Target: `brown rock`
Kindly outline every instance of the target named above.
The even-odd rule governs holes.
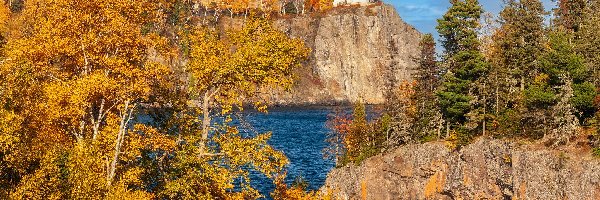
[[[292,37],[301,38],[312,51],[309,60],[302,68],[297,70],[297,81],[291,92],[276,92],[270,95],[273,102],[279,104],[327,104],[353,102],[362,99],[371,104],[379,104],[385,101],[385,92],[390,90],[403,80],[410,80],[415,63],[413,59],[417,56],[419,43],[421,35],[416,29],[401,20],[393,6],[383,4],[359,7],[340,7],[321,15],[303,15],[276,20],[275,25]],[[231,20],[224,16],[221,26],[238,26],[242,25],[242,19]]]
[[[534,147],[530,145],[519,146],[514,143],[498,140],[480,139],[474,143],[465,147],[459,151],[450,151],[441,143],[432,143],[403,146],[391,152],[368,159],[360,166],[350,166],[332,170],[328,176],[326,183],[322,190],[331,190],[339,199],[362,199],[362,195],[366,195],[366,199],[550,199],[597,199],[600,195],[600,160],[588,155]],[[366,185],[366,190],[361,192],[361,184]]]

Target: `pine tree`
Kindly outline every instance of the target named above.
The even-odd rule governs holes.
[[[472,101],[482,91],[474,90],[475,83],[487,73],[488,66],[480,50],[480,43],[477,36],[477,30],[480,26],[480,19],[483,12],[482,8],[477,0],[451,0],[452,5],[445,15],[438,22],[437,30],[440,33],[442,45],[445,49],[443,57],[445,66],[447,71],[443,78],[440,90],[437,93],[441,110],[444,117],[447,122],[447,130],[452,127],[457,129],[460,136],[460,140],[465,141],[469,139],[472,135],[460,130],[468,119],[466,114],[480,106]]]
[[[567,75],[572,80],[573,96],[571,99],[571,104],[578,110],[577,115],[581,121],[593,115],[595,111],[594,104],[594,99],[596,95],[596,91],[595,87],[590,81],[590,71],[584,63],[584,57],[576,53],[574,49],[574,45],[571,42],[574,36],[562,28],[558,28],[549,33],[549,48],[542,58],[542,66],[540,76],[545,76],[547,80],[546,83],[553,88],[559,87],[565,82],[561,80],[561,76]]]
[[[547,136],[546,139],[554,145],[564,144],[568,142],[570,138],[576,135],[579,124],[579,120],[574,114],[576,111],[573,105],[571,104],[574,93],[573,86],[569,76],[562,76],[560,80],[564,83],[560,87],[557,100],[558,100],[557,104],[552,107],[552,120],[553,128]]]
[[[428,140],[440,137],[441,125],[441,114],[437,106],[435,93],[439,85],[439,77],[440,71],[436,59],[435,42],[433,36],[430,34],[425,34],[421,40],[420,45],[421,51],[418,60],[417,71],[414,77],[416,81],[414,100],[417,109],[415,122],[413,125],[413,130],[418,134],[419,139],[424,140]]]
[[[554,22],[556,26],[561,26],[572,32],[578,32],[583,22],[584,11],[589,0],[557,0],[557,8],[555,8],[555,17]]]
[[[544,29],[543,26],[545,12],[542,3],[538,0],[506,0],[504,9],[500,13],[499,20],[501,27],[493,34],[494,42],[491,49],[490,58],[492,65],[490,73],[490,85],[493,91],[493,95],[491,99],[493,103],[493,112],[494,124],[497,132],[504,135],[521,132],[522,126],[518,126],[526,115],[530,112],[522,106],[524,99],[522,95],[525,90],[534,83],[534,78],[539,67],[539,58],[543,52]]]
[[[576,34],[577,38],[576,43],[577,52],[585,58],[585,62],[588,69],[592,71],[592,81],[596,87],[600,87],[600,63],[600,40],[600,12],[597,11],[600,9],[600,0],[590,0],[588,5],[585,9],[583,13],[583,19],[579,30]]]

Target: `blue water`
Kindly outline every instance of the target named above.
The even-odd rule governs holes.
[[[278,150],[283,151],[291,162],[287,169],[288,174],[286,181],[290,185],[297,177],[301,176],[309,184],[308,189],[313,190],[317,190],[324,184],[327,174],[334,166],[334,161],[324,158],[323,151],[328,145],[326,141],[326,135],[328,131],[326,124],[328,115],[332,113],[335,107],[304,107],[300,108],[270,108],[268,114],[249,111],[243,113],[243,118],[255,129],[260,132],[272,131],[272,138],[268,143]],[[270,193],[274,188],[272,181],[261,175],[253,174],[251,183],[255,188],[259,189],[262,194],[268,197]]]

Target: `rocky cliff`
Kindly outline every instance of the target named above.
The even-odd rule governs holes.
[[[446,148],[443,143],[432,143],[404,146],[384,155],[376,156],[367,160],[360,166],[352,166],[335,169],[329,174],[323,190],[328,190],[341,199],[549,199],[571,199],[575,200],[594,199],[600,199],[600,160],[592,157],[588,151],[582,151],[580,147],[569,150],[554,150],[536,145],[523,145],[497,140],[482,139],[458,151],[452,151]]]
[[[408,80],[415,65],[413,60],[417,55],[419,42],[421,34],[411,26],[402,21],[395,9],[389,5],[374,5],[367,6],[338,7],[325,13],[314,13],[310,15],[280,18],[275,23],[278,27],[292,37],[301,38],[312,51],[309,60],[302,69],[297,70],[297,81],[291,92],[275,92],[270,95],[274,103],[281,104],[328,104],[350,102],[362,99],[369,103],[376,104],[384,102],[385,92],[390,90],[402,80]],[[237,26],[241,24],[239,20],[229,21],[225,17],[222,22],[223,26]]]
[[[279,103],[319,103],[356,101],[362,98],[369,103],[383,103],[385,99],[385,93],[402,80],[410,79],[411,70],[414,66],[413,60],[417,55],[419,42],[421,34],[408,24],[403,22],[393,7],[388,5],[371,5],[373,6],[338,8],[321,16],[303,17],[278,20],[277,25],[292,36],[302,38],[312,50],[310,60],[307,64],[307,68],[298,73],[299,77],[296,87],[289,93],[278,96],[275,101]]]

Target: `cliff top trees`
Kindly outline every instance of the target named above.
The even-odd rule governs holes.
[[[555,26],[561,26],[569,30],[574,32],[578,32],[582,24],[584,19],[584,15],[586,4],[589,4],[589,0],[556,0],[558,5],[554,12],[556,17],[554,20]]]
[[[442,113],[449,123],[459,127],[468,120],[466,114],[477,108],[472,100],[476,100],[476,94],[482,91],[474,91],[472,88],[474,83],[481,77],[487,73],[488,67],[479,49],[480,45],[476,32],[480,25],[479,22],[482,12],[482,8],[477,0],[451,0],[452,5],[445,15],[439,20],[437,28],[440,34],[442,45],[445,49],[443,57],[447,72],[443,77],[441,90],[437,93]]]
[[[456,54],[461,51],[477,49],[479,45],[477,38],[476,30],[479,26],[481,14],[483,13],[481,6],[477,0],[450,0],[452,5],[442,18],[438,20],[438,25],[436,28],[442,38],[441,42],[446,56],[451,56]]]
[[[499,29],[494,33],[494,41],[492,45],[492,50],[489,59],[492,63],[491,74],[493,78],[492,85],[494,88],[494,123],[496,134],[520,134],[525,126],[522,122],[523,118],[528,113],[534,113],[524,111],[524,97],[523,92],[527,89],[537,89],[536,92],[540,97],[544,97],[544,89],[539,85],[535,85],[537,73],[540,66],[540,57],[544,49],[544,29],[543,25],[545,12],[541,2],[537,0],[523,0],[521,1],[509,0],[500,14],[499,20],[501,25]],[[532,95],[531,90],[524,93]],[[532,118],[539,119],[540,115]]]
[[[436,59],[435,42],[433,37],[430,33],[423,36],[420,42],[420,47],[421,49],[420,56],[417,60],[417,71],[415,75],[416,85],[412,89],[415,93],[407,98],[414,99],[414,103],[416,107],[415,119],[412,125],[412,131],[419,135],[419,140],[429,140],[440,136],[441,117],[437,105],[437,99],[435,94],[439,86],[440,73],[441,73]],[[405,102],[398,102],[403,104]]]
[[[577,46],[577,52],[584,56],[587,67],[592,71],[592,77],[593,83],[598,87],[600,83],[600,77],[599,72],[600,64],[600,37],[597,35],[600,35],[600,12],[597,11],[600,9],[600,1],[596,0],[591,0],[584,10],[583,15],[583,21],[580,27],[576,33],[578,39],[575,41]]]
[[[522,91],[526,86],[528,80],[531,80],[535,76],[534,71],[538,63],[537,59],[540,55],[542,51],[544,34],[543,24],[545,12],[542,3],[538,0],[525,0],[517,2],[513,0],[509,0],[505,8],[500,15],[500,20],[502,24],[502,32],[506,35],[502,38],[498,38],[497,44],[501,55],[500,67],[508,69],[513,79],[517,79],[520,87]]]

